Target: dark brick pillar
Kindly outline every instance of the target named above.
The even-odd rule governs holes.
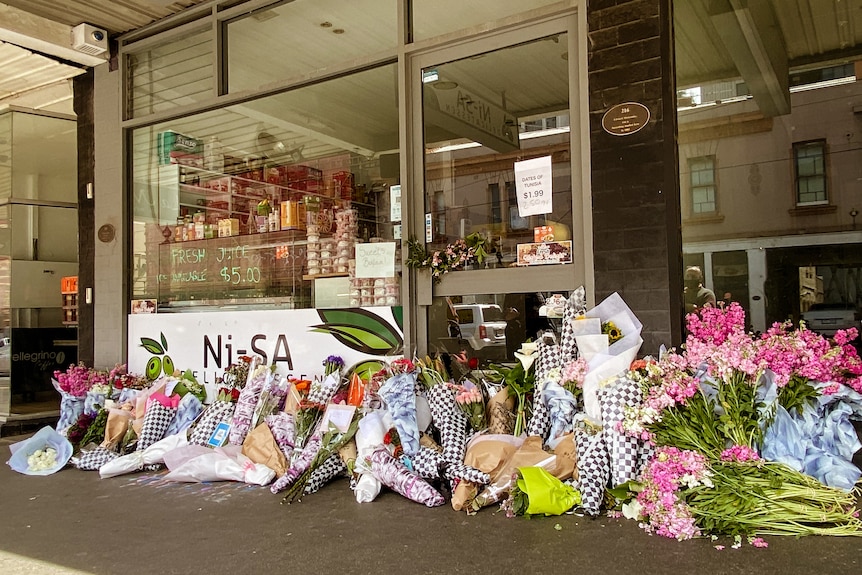
[[[74,110],[77,116],[77,145],[78,251],[78,282],[79,286],[78,309],[78,359],[89,366],[93,366],[94,358],[94,315],[93,306],[85,303],[84,291],[86,286],[94,286],[94,262],[95,256],[94,233],[94,201],[87,198],[87,184],[94,181],[95,171],[94,140],[94,72],[90,68],[85,74],[75,77],[73,85],[74,99]]]
[[[679,193],[671,0],[594,0],[588,3],[590,120],[596,302],[617,290],[644,325],[642,354],[655,354],[661,344],[678,345],[682,336],[682,268]],[[625,102],[639,102],[650,110],[651,119],[643,129],[631,135],[615,136],[603,131],[601,118],[610,107]]]

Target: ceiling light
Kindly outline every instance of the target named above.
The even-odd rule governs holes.
[[[436,82],[432,85],[435,90],[450,90],[458,87],[458,83],[451,81],[439,81],[441,82]]]

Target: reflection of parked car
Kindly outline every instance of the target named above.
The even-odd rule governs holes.
[[[500,358],[505,357],[506,347],[506,323],[501,309],[498,305],[490,304],[460,304],[454,306],[458,321],[458,325],[461,339],[466,340],[477,355]]]
[[[837,303],[814,303],[803,315],[803,319],[809,329],[827,337],[833,337],[838,330],[847,329],[854,327],[859,329],[862,316],[853,304]]]

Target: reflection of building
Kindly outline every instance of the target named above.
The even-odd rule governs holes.
[[[862,290],[854,280],[862,267],[862,234],[852,229],[850,213],[859,201],[856,189],[860,175],[858,159],[862,137],[853,127],[859,122],[854,109],[862,104],[862,84],[856,81],[852,67],[826,68],[820,77],[848,74],[825,85],[807,84],[791,90],[789,115],[766,117],[751,98],[741,97],[730,103],[696,106],[680,112],[680,162],[684,252],[688,260],[702,257],[708,284],[720,295],[728,291],[750,311],[753,328],[762,330],[774,321],[798,317],[814,300],[862,302]],[[820,276],[824,285],[816,286],[815,277]]]
[[[75,329],[64,328],[61,292],[61,277],[77,275],[77,255],[76,146],[76,123],[72,117],[50,113],[13,110],[0,115],[0,222],[0,423],[13,419],[24,410],[31,411],[56,410],[58,398],[50,383],[53,370],[64,370],[75,358],[77,335]]]

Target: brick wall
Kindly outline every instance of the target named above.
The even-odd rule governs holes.
[[[681,277],[682,272],[678,170],[675,136],[675,91],[670,0],[592,0],[588,7],[590,120],[595,279],[597,303],[615,291],[619,292],[644,325],[642,354],[655,354],[661,344],[676,345],[681,341],[682,325]],[[615,136],[603,131],[601,119],[605,112],[614,105],[633,101],[645,105],[650,111],[650,121],[643,129],[631,135]]]

